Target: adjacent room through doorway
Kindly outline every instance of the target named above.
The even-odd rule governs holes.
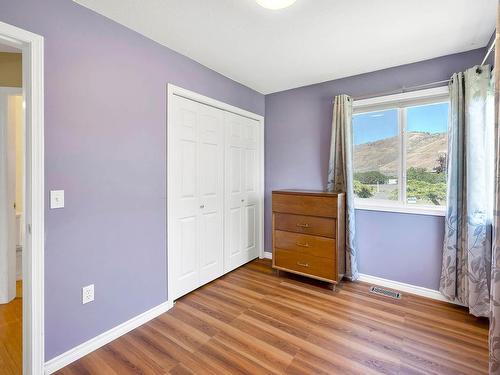
[[[0,44],[0,369],[3,374],[22,374],[22,342],[23,300],[22,302],[23,274],[22,270],[24,241],[24,215],[25,185],[24,114],[22,80],[22,53],[18,49]]]

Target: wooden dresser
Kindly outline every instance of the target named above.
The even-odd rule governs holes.
[[[333,288],[342,279],[345,269],[345,194],[317,191],[279,190],[272,193],[273,253],[273,268],[305,276],[332,283]]]

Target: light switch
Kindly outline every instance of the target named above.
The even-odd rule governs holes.
[[[64,190],[54,190],[50,191],[50,208],[53,209],[64,208]]]

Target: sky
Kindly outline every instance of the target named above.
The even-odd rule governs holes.
[[[354,143],[356,145],[393,137],[398,135],[398,109],[388,109],[390,110],[353,115],[353,121]],[[434,104],[407,108],[407,130],[410,132],[418,132],[441,133],[447,132],[448,116],[448,103]]]

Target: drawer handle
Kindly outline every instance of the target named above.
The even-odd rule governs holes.
[[[301,224],[300,223],[296,224],[297,227],[306,228],[310,228],[310,225],[308,224]]]
[[[310,264],[306,263],[297,262],[297,265],[305,267],[309,267],[309,265]]]
[[[309,248],[311,246],[307,243],[303,243],[297,242],[296,243],[297,246]]]

